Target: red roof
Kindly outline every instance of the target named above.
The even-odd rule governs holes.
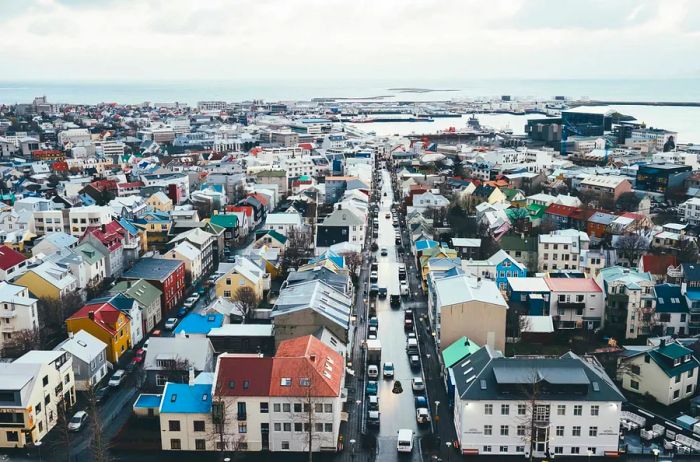
[[[117,184],[117,188],[120,189],[140,188],[144,186],[143,182],[139,181],[134,181],[136,182],[131,182],[121,183]]]
[[[123,238],[121,232],[111,231],[112,226],[109,231],[106,224],[101,227],[89,226],[81,239],[81,242],[90,234],[96,238],[111,252],[121,247]]]
[[[299,142],[298,147],[311,151],[314,149],[313,145],[310,143],[300,143]]]
[[[94,323],[108,332],[112,335],[115,335],[117,330],[117,321],[122,313],[115,307],[108,303],[99,303],[95,304],[87,304],[67,319],[80,319],[89,318],[91,310],[94,314]]]
[[[552,204],[546,209],[545,213],[555,215],[575,218],[580,215],[581,209],[577,207],[572,207],[564,205],[558,204]]]
[[[641,271],[650,273],[656,275],[665,275],[669,266],[676,267],[680,264],[679,263],[676,256],[670,255],[643,255],[641,258]]]
[[[23,262],[27,259],[23,254],[5,245],[0,245],[0,269],[6,271],[11,268]]]
[[[101,191],[108,190],[116,190],[117,188],[117,182],[114,180],[96,180],[98,181],[93,181],[91,184],[94,188]]]
[[[269,202],[268,198],[264,195],[260,193],[253,193],[248,196],[253,197],[259,201],[262,205],[267,206]]]
[[[219,357],[219,361],[217,367],[216,388],[215,393],[218,396],[269,396],[269,390],[272,368],[273,358],[269,357],[229,355],[224,354]]]
[[[247,216],[252,217],[253,215],[253,208],[250,206],[241,206],[227,205],[225,208],[225,212],[234,212],[245,213]]]
[[[600,287],[593,278],[544,278],[545,282],[552,291],[557,292],[602,292]]]

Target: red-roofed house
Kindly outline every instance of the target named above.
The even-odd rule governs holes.
[[[641,257],[638,264],[638,270],[643,273],[649,271],[657,281],[664,281],[667,275],[667,271],[669,267],[676,268],[680,265],[679,264],[677,257],[673,255],[658,255],[648,254]]]
[[[581,229],[585,221],[581,208],[568,206],[559,204],[550,204],[547,208],[543,217],[543,224],[549,225],[553,229],[559,229],[559,230],[572,228],[577,229]]]
[[[584,329],[591,330],[601,327],[603,321],[604,307],[604,295],[600,286],[591,278],[545,278],[545,282],[551,291],[550,300],[550,313],[553,317],[555,325],[558,329]]]
[[[117,184],[117,195],[121,197],[130,195],[139,194],[141,190],[144,186],[143,182],[139,181],[135,181],[133,182],[121,183]]]
[[[66,320],[67,332],[76,333],[82,329],[107,344],[107,359],[114,364],[131,346],[131,330],[130,319],[121,311],[109,303],[96,303],[85,305],[79,310]]]
[[[0,280],[5,281],[12,279],[26,271],[27,265],[26,261],[27,259],[23,254],[5,245],[0,245]]]
[[[81,238],[81,242],[86,241],[95,247],[100,253],[104,255],[107,261],[106,274],[107,277],[116,278],[122,274],[124,267],[123,255],[124,245],[123,247],[124,236],[117,229],[122,227],[112,225],[108,228],[109,224],[98,226],[89,226]]]
[[[234,442],[245,442],[247,451],[300,452],[308,450],[308,427],[304,425],[311,420],[312,447],[314,451],[337,451],[342,404],[341,397],[344,381],[344,361],[341,355],[315,337],[310,335],[282,341],[274,358],[251,355],[223,354],[218,357],[213,388],[214,397],[212,415],[214,419],[225,413],[224,420],[238,422],[238,426],[230,425],[230,432],[226,436],[229,447]]]

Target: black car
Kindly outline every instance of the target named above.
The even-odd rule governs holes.
[[[399,307],[401,306],[401,302],[400,295],[396,294],[392,294],[390,297],[390,306],[395,307]]]
[[[109,386],[105,386],[96,390],[94,395],[95,397],[95,402],[98,404],[102,404],[106,401],[110,394],[111,390]]]
[[[379,289],[378,285],[377,284],[373,284],[370,286],[370,290],[369,293],[370,297],[376,297],[378,293]]]
[[[386,298],[388,293],[387,288],[383,287],[382,287],[378,289],[378,297],[382,299],[384,299]]]

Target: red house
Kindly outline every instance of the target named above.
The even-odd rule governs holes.
[[[123,275],[121,279],[132,280],[144,279],[162,291],[161,300],[162,319],[167,318],[183,299],[185,288],[185,267],[184,262],[177,260],[150,258],[142,258],[136,262],[134,266]]]

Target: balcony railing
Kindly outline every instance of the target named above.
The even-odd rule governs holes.
[[[559,301],[557,306],[561,309],[571,309],[575,310],[584,309],[586,305],[585,302],[563,302]]]

